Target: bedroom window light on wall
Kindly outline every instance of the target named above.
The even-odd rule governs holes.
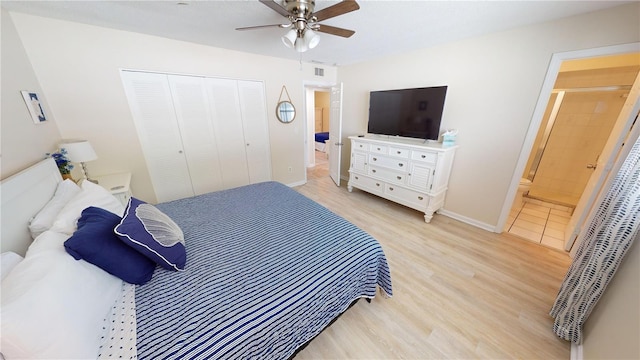
[[[97,180],[91,180],[86,169],[85,162],[96,160],[98,158],[96,153],[88,140],[69,140],[59,144],[59,148],[67,150],[67,158],[72,162],[80,163],[82,169],[83,177],[89,181],[97,183]]]

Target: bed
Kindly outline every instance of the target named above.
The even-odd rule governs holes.
[[[329,147],[327,146],[328,144],[329,136],[329,132],[318,132],[320,133],[315,133],[315,148],[317,151],[326,152],[328,153]]]
[[[129,284],[83,260],[77,261],[63,250],[64,244],[86,228],[82,227],[71,233],[55,232],[58,220],[34,240],[23,259],[2,282],[3,297],[2,352],[10,360],[10,354],[23,355],[17,347],[40,343],[53,337],[57,344],[38,350],[42,354],[61,357],[77,355],[65,353],[71,347],[84,347],[85,354],[95,350],[94,357],[103,358],[123,357],[145,359],[192,358],[289,358],[319,333],[359,298],[374,298],[378,290],[385,296],[392,296],[391,277],[384,253],[379,243],[365,232],[313,201],[277,182],[266,182],[159,204],[154,207],[175,222],[183,234],[186,262],[182,271],[172,271],[155,265],[152,278],[142,285]],[[5,197],[19,204],[21,181],[11,178],[2,182],[3,220],[2,251],[18,251],[31,242],[31,237],[12,235],[16,242],[5,242],[5,224],[15,223],[13,234],[28,224],[30,217],[39,212],[44,201],[39,201],[35,209],[20,212],[25,219],[11,219],[5,208]],[[48,260],[51,265],[45,266],[48,288],[36,293],[55,299],[45,303],[41,301],[18,301],[25,293],[24,273]],[[75,282],[57,274],[55,263],[74,276],[95,277],[91,284],[107,284],[93,293],[84,285],[73,288]],[[118,209],[114,202],[107,198],[97,201],[99,206],[127,218],[133,203],[125,209]],[[59,184],[48,181],[41,196],[50,198]],[[80,194],[99,191],[98,186],[83,183]],[[41,314],[38,319],[27,319],[35,323],[31,329],[24,321],[31,314]],[[42,317],[55,316],[51,325],[43,326]],[[59,211],[64,214],[79,194]],[[23,179],[32,177],[28,171],[17,175]],[[30,338],[17,340],[10,337],[16,334]],[[75,304],[70,311],[67,297]],[[50,283],[61,284],[49,290]],[[61,316],[69,311],[69,320]],[[76,328],[69,326],[82,321]],[[61,325],[65,331],[55,331]],[[13,192],[6,197],[5,190]]]

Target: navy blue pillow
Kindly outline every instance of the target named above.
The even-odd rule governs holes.
[[[114,232],[118,235],[121,241],[155,262],[166,269],[177,271],[184,270],[186,262],[186,254],[184,234],[177,224],[168,216],[154,206],[131,196],[121,222],[114,228]]]
[[[155,263],[122,242],[114,232],[114,227],[120,223],[121,217],[106,210],[95,207],[89,207],[83,210],[80,218],[77,223],[77,230],[64,244],[66,251],[77,260],[82,259],[99,267],[109,273],[129,283],[141,285],[149,281],[156,267]]]

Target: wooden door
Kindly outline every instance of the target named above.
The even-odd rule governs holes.
[[[244,81],[238,81],[238,90],[242,120],[248,173],[250,183],[254,183],[268,181],[272,179],[271,168],[271,158],[265,94],[263,83],[258,81]]]
[[[246,145],[244,135],[237,81],[229,79],[206,78],[205,83],[212,116],[211,120],[215,131],[215,137],[218,148],[220,163],[220,172],[222,179],[222,185],[224,189],[245,185],[250,183],[249,171],[247,165],[247,153],[245,149]]]
[[[184,152],[193,188],[195,195],[202,194],[222,189],[222,183],[218,153],[210,111],[208,104],[207,95],[203,77],[170,75],[168,77],[177,119],[183,144]]]
[[[137,130],[156,197],[157,202],[164,202],[194,195],[179,128],[175,112],[167,75],[151,73],[127,71],[122,71],[121,76]]]
[[[330,123],[329,140],[327,143],[329,154],[329,168],[330,176],[336,185],[340,186],[341,153],[342,147],[342,95],[343,85],[341,82],[338,86],[332,87],[330,98]]]

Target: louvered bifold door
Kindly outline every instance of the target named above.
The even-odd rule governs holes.
[[[215,127],[215,136],[218,150],[220,157],[220,169],[223,188],[230,188],[249,184],[249,177],[243,132],[238,93],[236,80],[228,79],[207,78],[205,81],[212,117],[212,121]]]
[[[205,77],[170,75],[168,77],[183,145],[194,193],[198,195],[222,189],[222,178],[213,122],[211,120],[211,115],[206,92]]]
[[[248,170],[250,183],[256,183],[271,180],[271,161],[269,137],[264,86],[262,82],[258,81],[241,81],[238,81],[238,90],[239,94],[244,137]]]
[[[167,75],[132,71],[122,71],[121,73],[126,93],[129,103],[155,193],[158,203],[186,197],[194,195],[182,141],[173,103]]]

